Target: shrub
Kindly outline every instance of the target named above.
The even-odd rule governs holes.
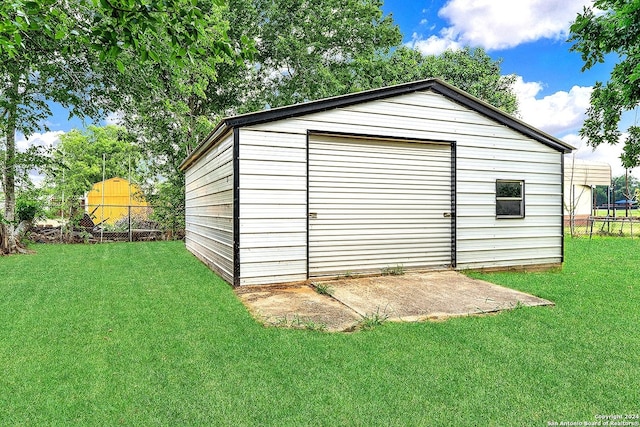
[[[25,193],[18,196],[16,200],[16,219],[20,221],[27,221],[31,222],[44,216],[44,212],[43,203],[36,197],[33,194]]]

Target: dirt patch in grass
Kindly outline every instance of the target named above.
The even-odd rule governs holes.
[[[358,314],[335,299],[328,295],[323,295],[315,291],[311,286],[304,284],[298,284],[289,286],[262,286],[240,287],[236,289],[236,293],[241,300],[254,316],[267,325],[294,327],[332,331],[340,331],[350,329],[359,322],[360,318]]]

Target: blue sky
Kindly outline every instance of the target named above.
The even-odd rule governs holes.
[[[606,82],[614,63],[614,56],[585,72],[581,71],[583,64],[579,53],[569,51],[571,44],[567,41],[569,26],[585,5],[592,5],[589,0],[384,0],[383,11],[392,16],[404,35],[404,43],[427,54],[438,54],[445,50],[467,46],[484,48],[493,59],[502,59],[502,74],[514,74],[519,77],[514,88],[518,96],[520,118],[529,123],[577,147],[576,158],[607,162],[612,166],[614,177],[624,173],[619,160],[621,146],[599,146],[595,151],[579,138],[578,132],[583,122],[592,87],[597,81]],[[625,115],[621,127],[623,131],[636,120],[633,112]]]
[[[420,0],[414,1],[384,0],[383,11],[391,15],[402,30],[405,43],[427,53],[437,54],[447,47],[459,47],[463,46],[482,47],[495,59],[503,59],[502,69],[505,74],[516,74],[531,82],[545,82],[539,96],[544,96],[569,89],[573,86],[592,86],[595,81],[606,79],[611,68],[609,64],[600,65],[586,72],[581,72],[582,62],[579,53],[569,51],[571,44],[566,41],[570,22],[588,1],[556,0],[525,0],[513,1],[489,0]],[[542,20],[546,20],[546,25],[534,26]],[[512,19],[512,15],[520,16],[517,20]],[[541,11],[536,15],[535,10]]]
[[[518,75],[514,89],[519,99],[519,118],[577,147],[576,158],[607,162],[612,166],[614,177],[624,173],[619,160],[621,146],[603,146],[593,150],[582,141],[577,134],[582,124],[592,88],[596,81],[607,81],[614,61],[599,65],[585,72],[581,71],[583,63],[578,53],[569,51],[570,44],[566,41],[570,24],[584,7],[592,2],[586,0],[385,0],[383,7],[384,14],[391,14],[403,33],[404,43],[426,54],[438,54],[447,49],[458,49],[465,46],[484,48],[493,59],[502,59],[502,73]],[[68,122],[65,111],[56,108],[56,113],[48,122],[51,132],[34,135],[29,143],[53,144],[61,132],[76,127],[83,127],[83,123],[77,119]],[[622,131],[635,120],[635,113],[627,113]],[[18,143],[24,146],[29,142],[23,140]]]

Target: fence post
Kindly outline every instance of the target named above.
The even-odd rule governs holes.
[[[128,222],[129,238],[129,242],[132,242],[132,230],[131,211],[131,205],[129,205],[128,208]]]

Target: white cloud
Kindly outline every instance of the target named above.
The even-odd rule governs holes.
[[[612,168],[613,177],[622,175],[626,172],[621,165],[620,156],[622,152],[623,142],[616,145],[603,144],[594,149],[585,142],[577,133],[585,118],[586,109],[589,107],[592,88],[576,86],[572,87],[569,92],[559,91],[541,98],[536,97],[543,89],[543,84],[538,82],[525,82],[519,75],[513,87],[519,101],[519,115],[525,122],[561,139],[577,149],[573,153],[577,159],[602,162],[608,163]],[[639,167],[629,172],[640,172]],[[620,139],[621,141],[627,136],[623,134]]]
[[[439,10],[438,15],[450,24],[437,35],[433,35],[425,39],[419,35],[415,35],[409,45],[426,54],[438,54],[453,46],[468,45],[475,47],[482,47],[488,50],[499,50],[542,39],[563,39],[567,37],[570,24],[585,5],[591,5],[589,1],[579,0],[451,0]]]
[[[45,177],[44,175],[40,174],[35,170],[31,170],[29,173],[29,178],[32,184],[37,188],[42,188]]]
[[[124,113],[122,112],[116,112],[114,113],[109,113],[105,119],[105,124],[108,125],[122,125],[124,120]]]
[[[31,146],[52,147],[57,145],[60,141],[60,136],[66,132],[62,131],[52,131],[54,132],[36,133],[32,134],[28,139],[23,135],[18,135],[16,142],[16,146],[17,150],[22,152]]]
[[[460,50],[463,46],[453,39],[446,37],[440,37],[433,35],[426,39],[422,39],[420,35],[414,33],[411,41],[406,44],[407,46],[417,50],[426,55],[438,55],[447,50]]]
[[[538,82],[525,82],[519,75],[513,87],[518,99],[520,117],[526,122],[552,135],[560,135],[575,131],[581,127],[585,117],[585,113],[590,104],[591,87],[573,86],[569,92],[559,91],[542,98],[535,97],[543,90],[543,85]]]
[[[463,46],[452,37],[449,33],[449,29],[444,29],[440,31],[441,37],[433,35],[426,39],[423,39],[422,36],[417,33],[413,33],[411,41],[405,44],[409,47],[417,50],[426,55],[438,55],[447,50],[460,50]]]
[[[48,148],[57,146],[60,142],[60,136],[64,134],[64,131],[51,131],[49,132],[32,134],[27,140],[23,134],[17,134],[16,141],[16,149],[20,152],[24,152],[28,148],[32,146],[38,146]],[[32,183],[38,187],[41,186],[44,177],[36,169],[29,171],[29,176]]]

